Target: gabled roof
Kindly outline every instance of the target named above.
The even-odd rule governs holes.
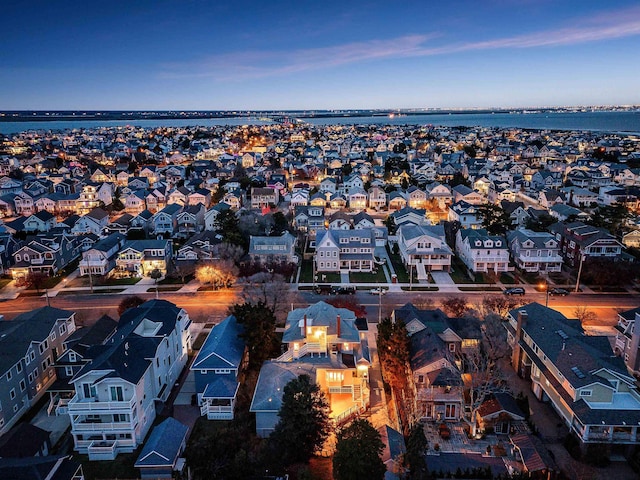
[[[254,393],[250,408],[250,412],[257,412],[261,411],[278,412],[282,404],[283,389],[291,380],[296,379],[299,375],[306,374],[311,378],[311,382],[315,383],[316,375],[316,370],[314,365],[309,364],[302,362],[285,362],[267,361],[262,365]]]
[[[302,330],[305,315],[307,316],[307,326],[323,326],[327,327],[327,335],[337,335],[337,317],[340,316],[340,335],[338,341],[351,342],[359,342],[359,334],[355,322],[356,318],[354,313],[349,309],[335,307],[323,301],[321,301],[306,308],[299,308],[289,312],[287,319],[282,341],[286,343],[303,339]]]
[[[134,466],[137,468],[144,467],[170,467],[174,466],[181,452],[182,446],[186,439],[188,427],[172,417],[169,417],[153,429],[139,456]]]
[[[197,355],[191,367],[192,370],[223,368],[239,368],[245,348],[245,342],[239,337],[244,331],[244,327],[238,323],[234,316],[229,316],[212,329]]]

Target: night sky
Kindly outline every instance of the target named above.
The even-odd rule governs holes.
[[[518,107],[580,105],[640,104],[640,5],[638,1],[547,0],[397,1],[211,1],[101,1],[3,2],[0,22],[0,109],[70,109],[199,110]]]

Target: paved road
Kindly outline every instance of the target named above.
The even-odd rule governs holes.
[[[575,317],[575,308],[585,306],[595,312],[602,321],[609,324],[615,320],[618,309],[629,309],[640,306],[640,296],[631,294],[609,293],[573,293],[565,297],[549,297],[548,306],[558,310],[569,317]],[[174,303],[187,311],[195,322],[215,321],[224,318],[230,305],[240,301],[240,288],[235,288],[230,290],[190,293],[160,292],[159,297]],[[51,306],[76,311],[80,321],[89,321],[107,313],[117,319],[117,308],[124,295],[114,294],[92,294],[88,292],[69,295],[59,295],[49,299]],[[381,317],[388,316],[393,309],[410,302],[420,307],[439,306],[443,300],[453,295],[464,296],[470,304],[480,302],[485,295],[500,295],[493,292],[466,292],[462,293],[418,292],[401,291],[388,293],[382,297]],[[20,297],[14,300],[6,300],[0,303],[0,313],[10,320],[21,313],[46,305],[46,299],[43,295],[33,297]],[[332,297],[307,291],[296,292],[289,304],[296,308]],[[367,308],[370,320],[378,317],[378,297],[370,294],[366,291],[359,291],[354,299]],[[525,303],[535,301],[544,304],[547,298],[544,292],[517,297]],[[156,298],[154,293],[137,294],[146,299]]]

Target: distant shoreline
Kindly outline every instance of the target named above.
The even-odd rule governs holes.
[[[277,117],[288,117],[304,119],[321,118],[349,118],[394,116],[401,117],[406,115],[417,116],[488,114],[534,114],[618,112],[635,112],[640,113],[640,106],[618,107],[605,107],[545,108],[498,109],[430,110],[426,111],[402,110],[350,110],[338,111],[314,110],[225,112],[216,112],[204,111],[200,112],[144,111],[10,111],[0,112],[0,123],[19,122],[94,121],[161,120],[194,120],[240,118],[253,118],[262,116]]]

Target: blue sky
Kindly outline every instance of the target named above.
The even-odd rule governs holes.
[[[567,105],[640,104],[640,5],[637,0],[572,0],[374,1],[274,1],[214,0],[59,1],[35,2],[5,2],[0,20],[0,109],[167,109],[188,110],[513,107]]]

